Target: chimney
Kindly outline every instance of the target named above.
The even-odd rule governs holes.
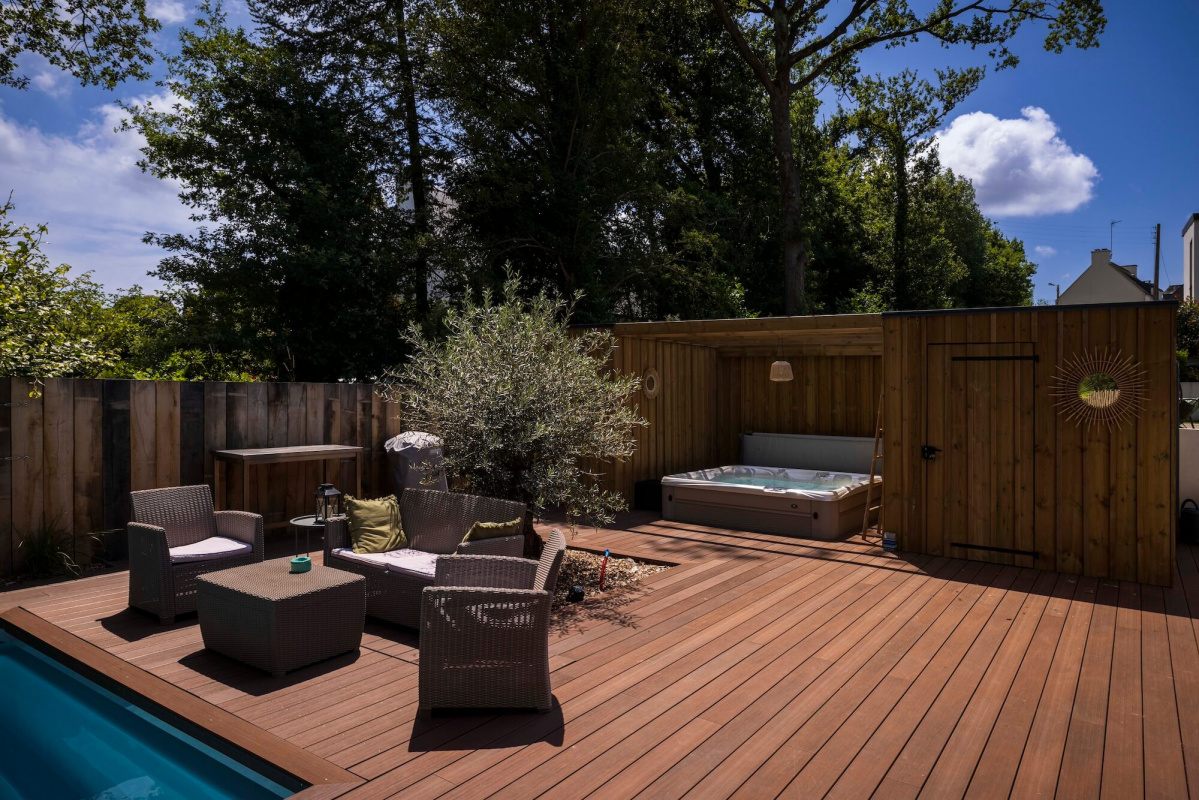
[[[1111,263],[1111,250],[1106,248],[1091,250],[1091,266],[1105,266]]]

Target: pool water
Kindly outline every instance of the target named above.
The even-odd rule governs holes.
[[[0,630],[0,800],[86,800],[204,800],[208,798],[236,798],[240,800],[264,800],[289,796],[294,791],[267,779],[89,681]]]
[[[743,485],[777,489],[811,491],[829,491],[853,483],[847,476],[839,476],[845,479],[839,482],[831,476],[827,479],[816,481],[806,481],[795,478],[759,474],[755,475],[720,474],[708,479],[716,483]]]

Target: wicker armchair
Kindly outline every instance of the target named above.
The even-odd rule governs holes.
[[[419,681],[419,714],[427,718],[435,708],[535,708],[544,713],[552,707],[548,646],[551,605],[566,544],[563,534],[554,528],[538,562],[517,558],[486,556],[454,556],[438,559],[436,585],[423,590],[420,636]]]
[[[196,577],[204,573],[264,561],[262,516],[240,511],[214,512],[210,487],[198,485],[131,492],[133,519],[127,526],[129,559],[129,605],[157,615],[163,624],[172,624],[176,615],[196,610]],[[205,553],[205,542],[213,541],[212,553]],[[251,546],[247,553],[244,548],[241,543]]]
[[[462,540],[474,522],[506,522],[518,518],[524,521],[527,511],[522,503],[473,495],[408,488],[399,498],[402,525],[408,541],[407,549],[396,553],[413,552],[443,555],[454,554],[518,556],[523,552],[524,535],[496,538],[463,544]],[[371,564],[346,552],[351,546],[347,520],[343,517],[330,519],[325,526],[324,565],[362,575],[366,578],[367,615],[410,628],[419,627],[421,614],[421,592],[425,587],[433,585],[435,576],[431,563],[427,572],[412,571],[380,558]]]

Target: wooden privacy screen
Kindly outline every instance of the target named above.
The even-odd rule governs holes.
[[[1177,469],[1175,323],[1176,305],[1160,303],[1096,307],[1013,308],[990,311],[884,315],[885,515],[887,529],[896,532],[904,551],[971,558],[1077,574],[1169,585],[1173,577]],[[1139,416],[1120,426],[1078,425],[1059,412],[1052,397],[1054,372],[1068,359],[1107,350],[1136,360],[1145,377],[1145,400]],[[925,445],[940,449],[930,460],[921,456]]]
[[[776,383],[769,381],[770,365],[778,356],[721,357],[718,391],[719,418],[717,428],[720,444],[720,464],[735,464],[740,458],[740,433],[751,432],[843,436],[874,436],[877,420],[876,413],[882,382],[881,358],[874,356],[807,356],[792,354],[784,345],[780,355],[792,364],[794,380]]]
[[[618,343],[613,366],[622,372],[644,377],[651,368],[657,373],[658,391],[652,399],[641,389],[632,400],[650,424],[637,432],[637,452],[628,463],[602,466],[608,473],[607,485],[624,493],[631,502],[635,482],[687,471],[737,463],[740,459],[740,433],[751,432],[861,436],[874,435],[877,405],[882,383],[881,350],[881,318],[874,315],[617,324],[612,328]],[[781,355],[792,362],[795,381],[775,383],[769,380],[770,363]]]
[[[715,435],[717,364],[715,349],[671,342],[653,341],[621,336],[617,338],[618,347],[614,354],[614,367],[624,373],[643,376],[649,367],[657,369],[658,393],[653,399],[647,399],[643,390],[637,392],[633,401],[649,424],[636,430],[637,450],[630,462],[604,465],[598,468],[607,471],[607,485],[622,492],[631,502],[633,485],[637,481],[715,465],[718,441]]]
[[[303,383],[250,383],[45,379],[41,397],[31,399],[29,379],[0,378],[0,551],[0,575],[11,574],[20,561],[19,537],[51,523],[76,536],[123,527],[128,518],[129,490],[212,482],[212,450],[310,444],[352,444],[368,448],[363,465],[364,493],[371,497],[387,486],[383,442],[400,431],[396,408],[379,400],[370,385]],[[254,468],[250,475],[251,507],[274,523],[311,511],[311,496],[320,480],[320,464],[294,464]],[[241,469],[230,469],[226,507],[240,507]],[[340,488],[353,487],[352,461],[330,475]]]

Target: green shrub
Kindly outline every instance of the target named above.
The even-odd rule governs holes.
[[[1176,334],[1176,346],[1178,353],[1180,373],[1179,377],[1181,381],[1199,381],[1199,367],[1189,362],[1199,353],[1199,304],[1192,300],[1186,300],[1180,304],[1177,317]]]
[[[74,558],[76,543],[74,535],[56,523],[49,523],[29,533],[19,536],[18,549],[24,556],[23,573],[32,578],[43,578],[67,576],[77,578],[82,575],[82,568]],[[91,543],[99,540],[89,533],[86,537],[90,547]]]

